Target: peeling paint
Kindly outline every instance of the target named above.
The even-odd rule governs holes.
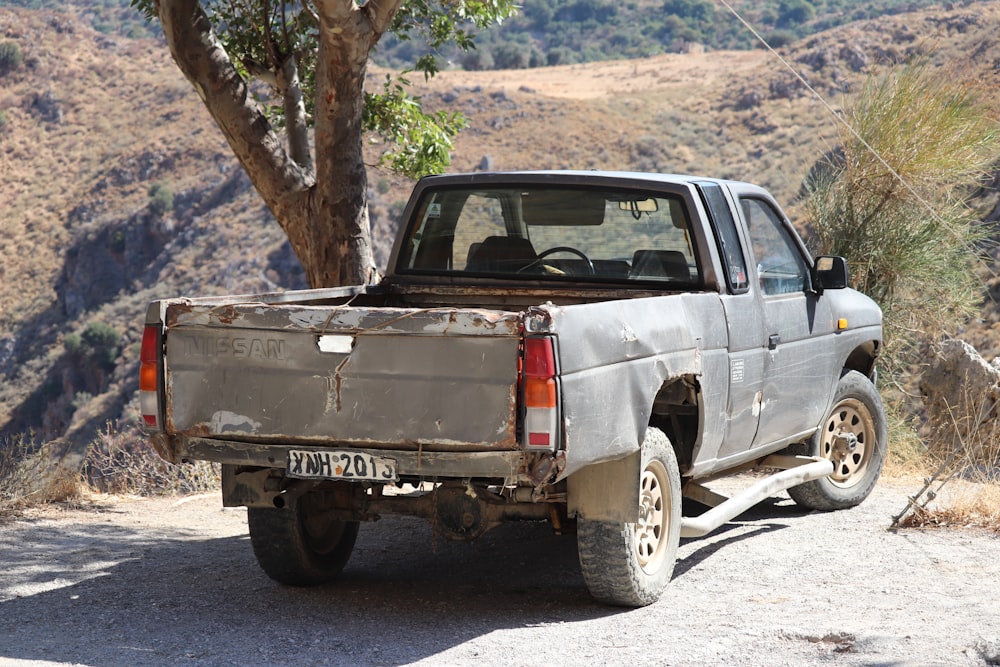
[[[336,396],[336,386],[335,373],[325,376],[326,389],[327,388],[323,412],[324,416],[336,410],[337,401]]]
[[[225,410],[221,410],[214,413],[211,418],[210,427],[213,433],[239,432],[244,433],[254,433],[260,429],[261,423],[253,420],[249,417]]]

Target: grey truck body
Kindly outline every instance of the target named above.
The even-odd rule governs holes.
[[[695,481],[741,470],[814,434],[830,407],[839,376],[849,368],[872,378],[881,339],[881,312],[869,298],[845,286],[846,270],[838,257],[813,260],[774,199],[759,186],[690,176],[601,172],[519,172],[428,177],[415,185],[384,279],[376,285],[247,296],[169,299],[150,303],[145,324],[160,330],[156,414],[146,418],[157,450],[170,461],[206,459],[224,464],[224,500],[229,505],[280,506],[282,496],[324,484],[351,485],[337,508],[346,519],[372,519],[382,512],[410,512],[405,501],[381,488],[459,483],[510,506],[557,505],[561,516],[627,517],[635,512],[634,485],[626,481],[620,499],[607,478],[639,449],[649,425],[665,431],[676,453],[681,479]],[[540,447],[526,436],[522,371],[525,337],[546,336],[554,349],[556,406],[542,417],[555,417],[555,429]],[[354,481],[322,468],[299,476],[303,453],[327,450],[389,459],[387,478]],[[546,513],[508,509],[487,512],[493,523],[522,515],[544,518]],[[433,517],[437,510],[415,501],[411,512]],[[659,266],[640,269],[651,256]]]

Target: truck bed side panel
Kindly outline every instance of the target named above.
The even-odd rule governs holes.
[[[721,303],[717,294],[687,294],[570,306],[552,310],[553,328],[559,336],[567,458],[566,476],[588,464],[620,458],[638,449],[648,424],[654,397],[665,379],[691,375],[699,380],[706,371],[722,375],[705,384],[713,391],[702,395],[704,424],[701,430],[715,448],[725,432],[725,408],[727,393],[725,326],[711,327],[701,323],[722,322]]]

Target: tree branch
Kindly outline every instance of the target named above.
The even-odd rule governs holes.
[[[285,58],[277,77],[279,84],[278,88],[282,96],[284,108],[285,124],[291,158],[306,172],[312,174],[315,170],[309,139],[305,105],[303,100],[298,68],[298,58],[296,54],[288,54]]]
[[[369,0],[361,7],[367,14],[368,18],[373,34],[373,38],[371,43],[373,46],[389,28],[393,20],[401,5],[401,0]]]
[[[239,74],[215,34],[199,0],[159,0],[157,6],[162,26],[174,60],[187,79],[191,82],[225,136],[231,148],[271,210],[279,221],[284,217],[280,214],[306,193],[314,183],[313,175],[299,166],[287,153],[280,138],[272,129],[263,111],[249,94],[247,83]]]

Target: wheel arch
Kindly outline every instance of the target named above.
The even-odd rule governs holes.
[[[679,467],[682,472],[692,464],[699,437],[704,424],[703,420],[700,381],[694,373],[666,378],[655,394],[650,414],[649,425],[658,428],[665,433],[675,452]]]
[[[881,348],[881,342],[877,340],[869,340],[855,347],[848,355],[843,365],[844,371],[851,370],[857,371],[874,380],[876,373],[875,364]]]
[[[636,522],[639,510],[634,500],[639,495],[639,476],[641,465],[641,441],[635,450],[621,458],[588,465],[567,476],[568,509],[569,515],[595,520]],[[700,384],[695,374],[683,374],[666,378],[654,394],[647,426],[659,429],[665,434],[673,449],[681,472],[688,467],[693,459],[702,426],[702,413]]]

